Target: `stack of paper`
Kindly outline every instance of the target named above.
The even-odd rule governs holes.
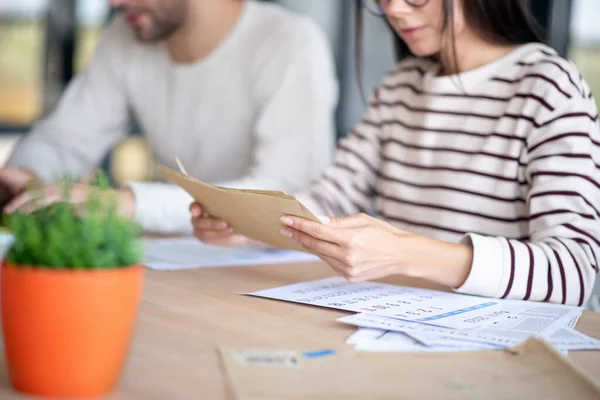
[[[356,314],[340,318],[340,322],[361,328],[347,340],[358,349],[374,351],[464,351],[506,349],[533,337],[542,338],[563,353],[570,350],[600,350],[600,341],[577,332],[574,328],[583,309],[579,307],[523,301],[491,299],[432,290],[370,282],[352,284],[340,277],[336,277],[256,292],[251,295],[355,312]]]

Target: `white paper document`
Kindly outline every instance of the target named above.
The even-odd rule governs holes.
[[[424,345],[407,335],[402,333],[368,328],[360,328],[347,340],[347,344],[353,345],[355,350],[371,352],[455,352],[478,351],[491,351],[504,350],[501,348],[484,344],[468,343],[464,343],[457,345],[450,346],[430,347]],[[562,355],[568,355],[568,350],[557,349]]]
[[[500,317],[484,325],[468,329],[449,331],[442,335],[438,331],[430,334],[424,331],[420,332],[414,337],[429,345],[434,345],[442,343],[449,337],[466,339],[470,341],[474,341],[508,347],[515,345],[530,337],[544,335],[548,336],[568,325],[571,320],[582,311],[576,308],[550,304],[533,304],[523,301],[521,305],[508,304],[504,311],[507,312]]]
[[[354,345],[355,349],[365,351],[384,351],[407,352],[428,352],[430,349],[419,343],[414,339],[407,335],[400,333],[374,329],[361,329],[357,330],[355,334],[348,338],[347,343]]]
[[[250,295],[356,312],[381,313],[408,320],[419,321],[439,324],[447,318],[452,320],[451,325],[459,324],[451,318],[459,314],[467,320],[470,313],[494,305],[495,301],[478,297],[418,288],[400,286],[374,282],[350,283],[340,276],[316,281],[302,283],[251,293]]]
[[[600,341],[583,334],[565,326],[561,328],[538,331],[532,330],[528,332],[508,328],[500,329],[489,327],[481,327],[470,330],[455,330],[429,326],[421,324],[397,320],[392,318],[371,314],[356,314],[340,318],[338,321],[356,326],[395,332],[401,332],[413,338],[419,343],[431,348],[448,347],[455,346],[461,348],[483,344],[493,347],[502,349],[514,346],[530,337],[535,336],[543,338],[559,351],[578,350],[600,350]],[[556,325],[568,324],[565,320],[559,320]]]
[[[574,351],[581,350],[600,350],[600,340],[590,337],[571,328],[563,328],[549,335],[540,335],[546,340],[558,349]]]
[[[459,351],[477,351],[500,350],[500,347],[484,344],[463,342],[463,343],[448,341],[447,345],[442,345],[434,347],[427,346],[421,343],[409,335],[404,333],[389,331],[378,329],[360,328],[352,336],[348,338],[347,344],[353,344],[356,350],[371,351],[413,352],[436,352]]]
[[[245,247],[226,247],[206,245],[194,238],[171,238],[163,239],[143,240],[142,244],[144,255],[144,264],[151,269],[160,270],[178,270],[213,267],[244,266],[272,264],[300,263],[320,261],[317,257],[311,254],[286,250]]]
[[[352,334],[346,341],[347,344],[355,344],[364,341],[378,340],[382,335],[389,331],[384,330],[380,329],[368,328],[358,328],[355,333]]]
[[[361,328],[347,341],[359,349],[374,351],[462,351],[499,350],[517,345],[531,337],[542,337],[563,354],[569,350],[600,349],[599,341],[573,330],[582,311],[580,307],[536,302],[494,299],[374,282],[348,283],[344,278],[335,277],[316,281],[306,282],[250,293],[255,296],[343,310],[358,313],[337,319],[338,321]]]
[[[406,287],[374,282],[365,282],[352,284],[339,276],[316,281],[300,283],[253,293],[250,295],[356,312],[383,315],[397,319],[440,327],[459,329],[470,329],[499,321],[504,324],[512,323],[511,319],[525,320],[524,312],[528,311],[533,315],[523,324],[549,324],[551,320],[569,315],[572,317],[579,314],[579,308],[559,305],[540,305],[539,303],[492,299],[446,292],[410,287]],[[536,321],[532,316],[540,316]]]
[[[457,329],[470,329],[485,326],[493,326],[499,329],[506,328],[528,332],[540,332],[546,329],[550,329],[557,320],[561,320],[560,326],[554,326],[555,330],[563,326],[581,313],[582,308],[570,306],[535,302],[493,299],[483,299],[471,296],[465,297],[478,299],[481,303],[470,307],[460,308],[460,299],[463,295],[455,294],[452,303],[444,305],[448,307],[459,307],[453,310],[435,315],[429,315],[425,313],[415,316],[392,309],[377,311],[376,314],[403,320],[442,327]]]
[[[578,315],[572,318],[566,326],[568,328],[575,329],[580,317],[581,317],[581,314]]]

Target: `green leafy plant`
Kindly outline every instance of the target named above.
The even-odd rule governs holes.
[[[104,174],[98,173],[95,184],[90,187],[85,204],[77,206],[70,204],[68,200],[72,181],[69,177],[62,180],[62,202],[39,208],[33,213],[18,212],[5,216],[5,224],[14,236],[13,244],[6,258],[8,265],[61,269],[107,269],[128,267],[139,263],[141,256],[141,250],[137,240],[141,230],[137,224],[119,215],[117,199]],[[30,190],[35,201],[41,201],[41,195],[34,189]]]

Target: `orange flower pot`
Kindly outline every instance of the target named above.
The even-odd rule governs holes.
[[[3,264],[1,269],[0,288],[3,334],[10,381],[16,390],[31,395],[58,398],[87,398],[105,396],[114,390],[122,373],[133,331],[140,300],[143,280],[143,268],[138,266],[115,269],[81,270],[68,270],[44,269]]]

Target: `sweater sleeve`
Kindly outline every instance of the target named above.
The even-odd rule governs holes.
[[[362,119],[347,136],[339,141],[335,155],[334,164],[327,169],[318,180],[313,183],[307,191],[297,196],[310,210],[319,215],[338,216],[347,216],[362,212],[370,215],[374,209],[375,184],[380,163],[381,135],[381,120],[378,109],[379,98],[377,89],[370,98],[369,105]]]
[[[474,256],[470,275],[458,292],[494,297],[542,301],[583,306],[590,295],[598,269],[600,254],[600,133],[597,110],[591,95],[583,95],[564,102],[547,121],[533,122],[535,129],[527,139],[526,174],[525,178],[528,185],[529,241],[469,234],[464,237],[463,242],[473,244]]]
[[[128,188],[132,191],[136,200],[134,219],[143,229],[146,233],[175,234],[179,234],[188,235],[192,233],[191,216],[189,209],[190,205],[194,200],[186,191],[178,186],[169,183],[149,182],[132,182],[127,184]]]
[[[122,79],[125,38],[123,32],[121,21],[117,18],[104,33],[88,65],[68,86],[57,107],[53,112],[39,122],[17,145],[8,161],[8,165],[27,168],[35,172],[43,182],[48,183],[67,173],[74,177],[80,177],[99,164],[106,153],[125,135],[129,121],[127,107],[127,102]]]

